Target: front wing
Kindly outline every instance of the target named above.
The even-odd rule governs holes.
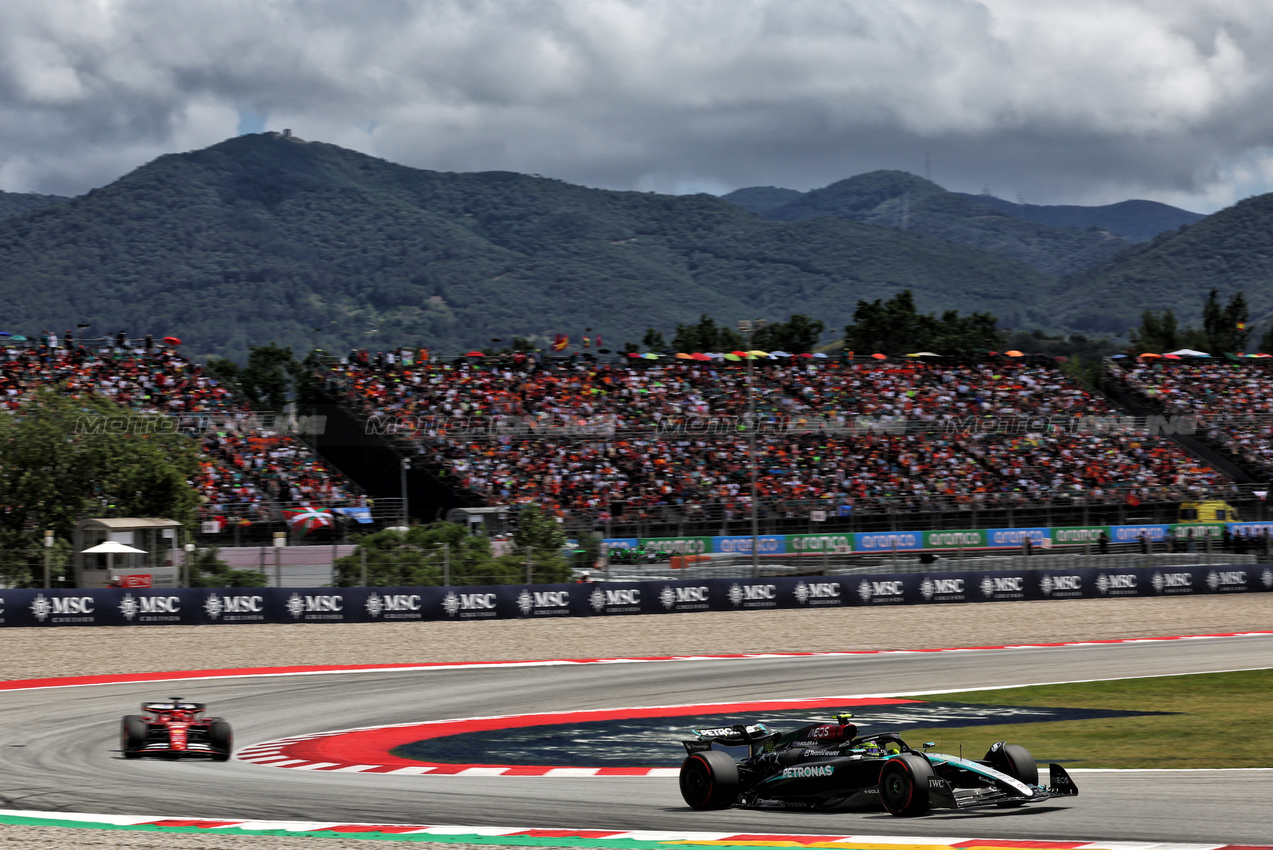
[[[1079,795],[1077,787],[1063,767],[1054,763],[1049,765],[1049,784],[1045,786],[1023,786],[1029,793],[1022,793],[1021,789],[1005,783],[997,782],[993,785],[975,788],[957,788],[941,778],[933,777],[929,779],[929,797],[931,808],[969,808],[992,805],[1009,806],[1040,802],[1045,800]]]

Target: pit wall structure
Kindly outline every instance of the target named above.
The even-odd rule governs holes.
[[[983,603],[1024,600],[1079,599],[1235,594],[1273,591],[1273,565],[1250,565],[1038,571],[983,571],[823,576],[458,587],[347,588],[213,588],[168,590],[112,589],[0,590],[0,626],[45,628],[82,626],[233,625],[249,623],[311,624],[613,616],[726,611]]]
[[[1214,541],[1222,539],[1226,526],[1231,534],[1254,535],[1273,534],[1273,522],[1236,522],[1226,523],[1151,524],[1136,525],[1004,528],[955,530],[760,535],[756,538],[759,555],[791,555],[941,551],[1022,549],[1028,539],[1034,549],[1089,545],[1096,547],[1103,532],[1111,544],[1139,543],[1142,534],[1152,543],[1163,543],[1170,539],[1193,540],[1201,546],[1209,536]],[[604,538],[602,544],[612,549],[632,548],[638,545],[667,554],[684,555],[729,554],[751,554],[752,540],[750,535],[730,536],[692,536],[665,538]]]

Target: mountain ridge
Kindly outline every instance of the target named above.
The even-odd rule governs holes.
[[[1053,280],[1018,262],[914,232],[826,217],[788,223],[767,221],[711,195],[674,196],[595,189],[509,172],[463,174],[413,169],[327,144],[259,134],[237,137],[197,151],[162,156],[104,187],[56,205],[0,219],[0,293],[11,306],[8,322],[53,329],[88,320],[96,333],[176,335],[196,354],[242,357],[250,346],[275,341],[301,348],[422,346],[454,351],[486,345],[492,337],[601,333],[610,347],[709,313],[724,320],[805,312],[835,328],[849,321],[854,304],[911,288],[924,310],[983,308],[1012,318]]]

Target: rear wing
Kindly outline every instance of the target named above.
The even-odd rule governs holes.
[[[690,753],[711,749],[713,743],[725,746],[748,746],[750,750],[754,750],[754,744],[768,740],[778,735],[762,723],[700,729],[690,729],[696,737],[695,741],[682,741],[686,749]]]
[[[143,702],[140,707],[144,711],[159,712],[168,711],[201,711],[205,710],[206,704],[202,703],[167,701],[169,702]]]

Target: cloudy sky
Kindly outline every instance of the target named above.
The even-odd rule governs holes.
[[[0,190],[75,194],[106,183],[163,153],[201,148],[242,132],[290,128],[302,138],[327,141],[416,167],[458,171],[504,169],[551,176],[586,185],[674,192],[724,192],[753,184],[809,189],[876,168],[925,173],[947,188],[1036,203],[1104,203],[1142,196],[1206,213],[1273,188],[1273,19],[1268,0],[5,0],[0,6]]]

